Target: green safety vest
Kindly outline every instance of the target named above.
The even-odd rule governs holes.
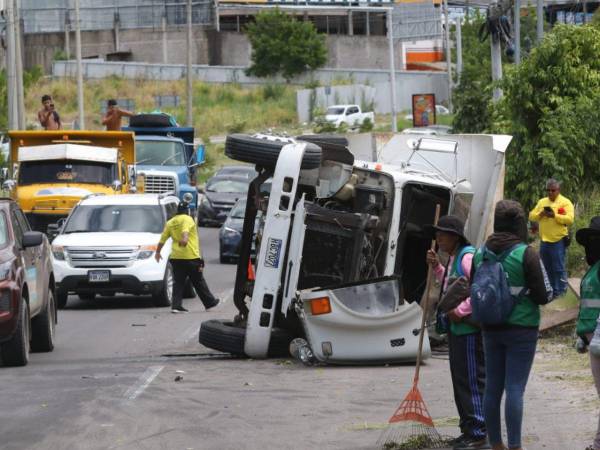
[[[577,324],[576,331],[579,336],[595,332],[597,318],[600,314],[600,280],[598,276],[598,272],[600,265],[600,260],[588,269],[581,282],[580,289],[581,298],[580,309]]]
[[[528,245],[522,244],[513,250],[501,263],[505,272],[508,277],[508,281],[512,294],[516,296],[522,291],[526,281],[523,268],[524,255]],[[539,327],[540,321],[540,309],[538,305],[532,301],[527,294],[520,296],[507,322],[508,325],[513,325],[527,327]],[[481,265],[483,258],[482,250],[478,250],[475,254],[474,259],[474,263],[476,268]]]
[[[458,253],[454,260],[448,278],[456,278],[465,275],[469,278],[470,274],[464,274],[462,270],[462,260],[465,255],[475,253],[475,248],[471,246],[465,246]],[[460,336],[480,332],[479,328],[469,324],[462,322],[455,323],[450,321],[450,331],[453,335]]]

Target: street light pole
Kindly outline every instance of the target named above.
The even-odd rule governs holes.
[[[78,105],[78,113],[79,129],[85,129],[84,110],[83,82],[82,65],[81,33],[80,14],[80,0],[75,0],[75,14],[76,48],[77,89]]]
[[[521,0],[514,0],[514,29],[515,41],[514,58],[515,64],[519,64],[521,60],[521,39],[520,22],[521,4]]]
[[[456,30],[456,38],[455,36],[456,44],[456,48],[457,60],[456,64],[457,78],[457,82],[460,77],[462,73],[463,68],[462,41],[462,17],[458,17],[455,22]]]
[[[18,129],[26,129],[25,116],[24,95],[23,76],[22,43],[22,32],[20,14],[20,0],[14,0],[14,7],[13,11],[14,15],[14,22],[15,36],[14,40],[15,46],[15,61],[16,81],[17,107]]]
[[[447,67],[448,87],[448,105],[450,112],[453,112],[452,94],[453,86],[453,82],[451,60],[450,35],[449,22],[449,18],[448,1],[444,0],[445,22],[445,34],[446,56]]]
[[[544,31],[544,18],[543,16],[544,0],[537,0],[536,10],[537,22],[537,42],[539,43],[543,39]]]
[[[392,132],[398,132],[397,123],[396,88],[395,65],[395,61],[393,37],[393,26],[392,13],[393,9],[389,8],[387,11],[387,29],[389,48],[389,65],[390,77],[391,99]]]
[[[188,128],[193,126],[193,108],[192,63],[192,0],[187,0],[187,68],[186,72],[187,90],[186,120]]]

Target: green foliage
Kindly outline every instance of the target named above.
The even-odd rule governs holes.
[[[244,120],[242,120],[235,118],[233,122],[227,125],[227,133],[231,134],[236,133],[241,133],[246,130],[247,122]]]
[[[276,100],[280,98],[284,95],[285,91],[285,86],[278,84],[266,84],[262,89],[262,96],[263,100],[268,100],[272,99]]]
[[[53,61],[63,61],[68,59],[67,56],[66,52],[63,50],[56,50],[54,53],[53,57]]]
[[[328,121],[326,121],[324,117],[320,116],[315,119],[315,123],[313,129],[314,132],[318,134],[325,133],[332,133],[337,131],[337,127],[332,123]]]
[[[247,72],[250,75],[261,77],[273,76],[280,74],[289,82],[292,78],[309,70],[313,70],[323,66],[326,62],[327,52],[323,35],[319,34],[313,24],[309,22],[299,21],[276,8],[257,14],[255,22],[248,25],[246,31],[252,46],[251,65]]]
[[[576,200],[585,192],[591,192],[600,174],[600,153],[597,146],[600,141],[600,128],[596,125],[600,119],[600,63],[600,30],[592,26],[573,26],[557,25],[520,65],[510,67],[502,83],[504,95],[499,105],[498,118],[498,130],[514,135],[513,144],[507,155],[507,187],[511,195],[527,205],[533,204],[539,196],[545,179],[553,177],[563,180],[562,192]]]
[[[362,133],[369,132],[373,130],[374,126],[373,122],[369,118],[365,118],[361,125],[360,124],[359,131]]]

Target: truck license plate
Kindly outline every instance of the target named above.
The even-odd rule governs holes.
[[[98,270],[94,271],[89,271],[88,274],[88,281],[92,283],[101,282],[106,282],[110,281],[110,271],[106,270]]]

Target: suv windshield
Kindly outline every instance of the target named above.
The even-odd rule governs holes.
[[[86,161],[60,160],[43,161],[21,162],[19,170],[19,184],[24,185],[40,183],[87,183],[109,185],[116,179],[116,165],[109,163],[105,163]]]
[[[65,226],[64,233],[83,232],[134,232],[161,233],[164,225],[164,218],[162,210],[158,205],[80,205],[74,209]]]
[[[225,179],[220,180],[215,180],[207,184],[206,190],[211,192],[226,193],[244,193],[248,191],[249,184],[250,183],[236,180]]]
[[[179,142],[157,141],[147,141],[137,140],[135,144],[136,148],[136,152],[137,164],[158,165],[186,165],[185,151],[183,144]]]

